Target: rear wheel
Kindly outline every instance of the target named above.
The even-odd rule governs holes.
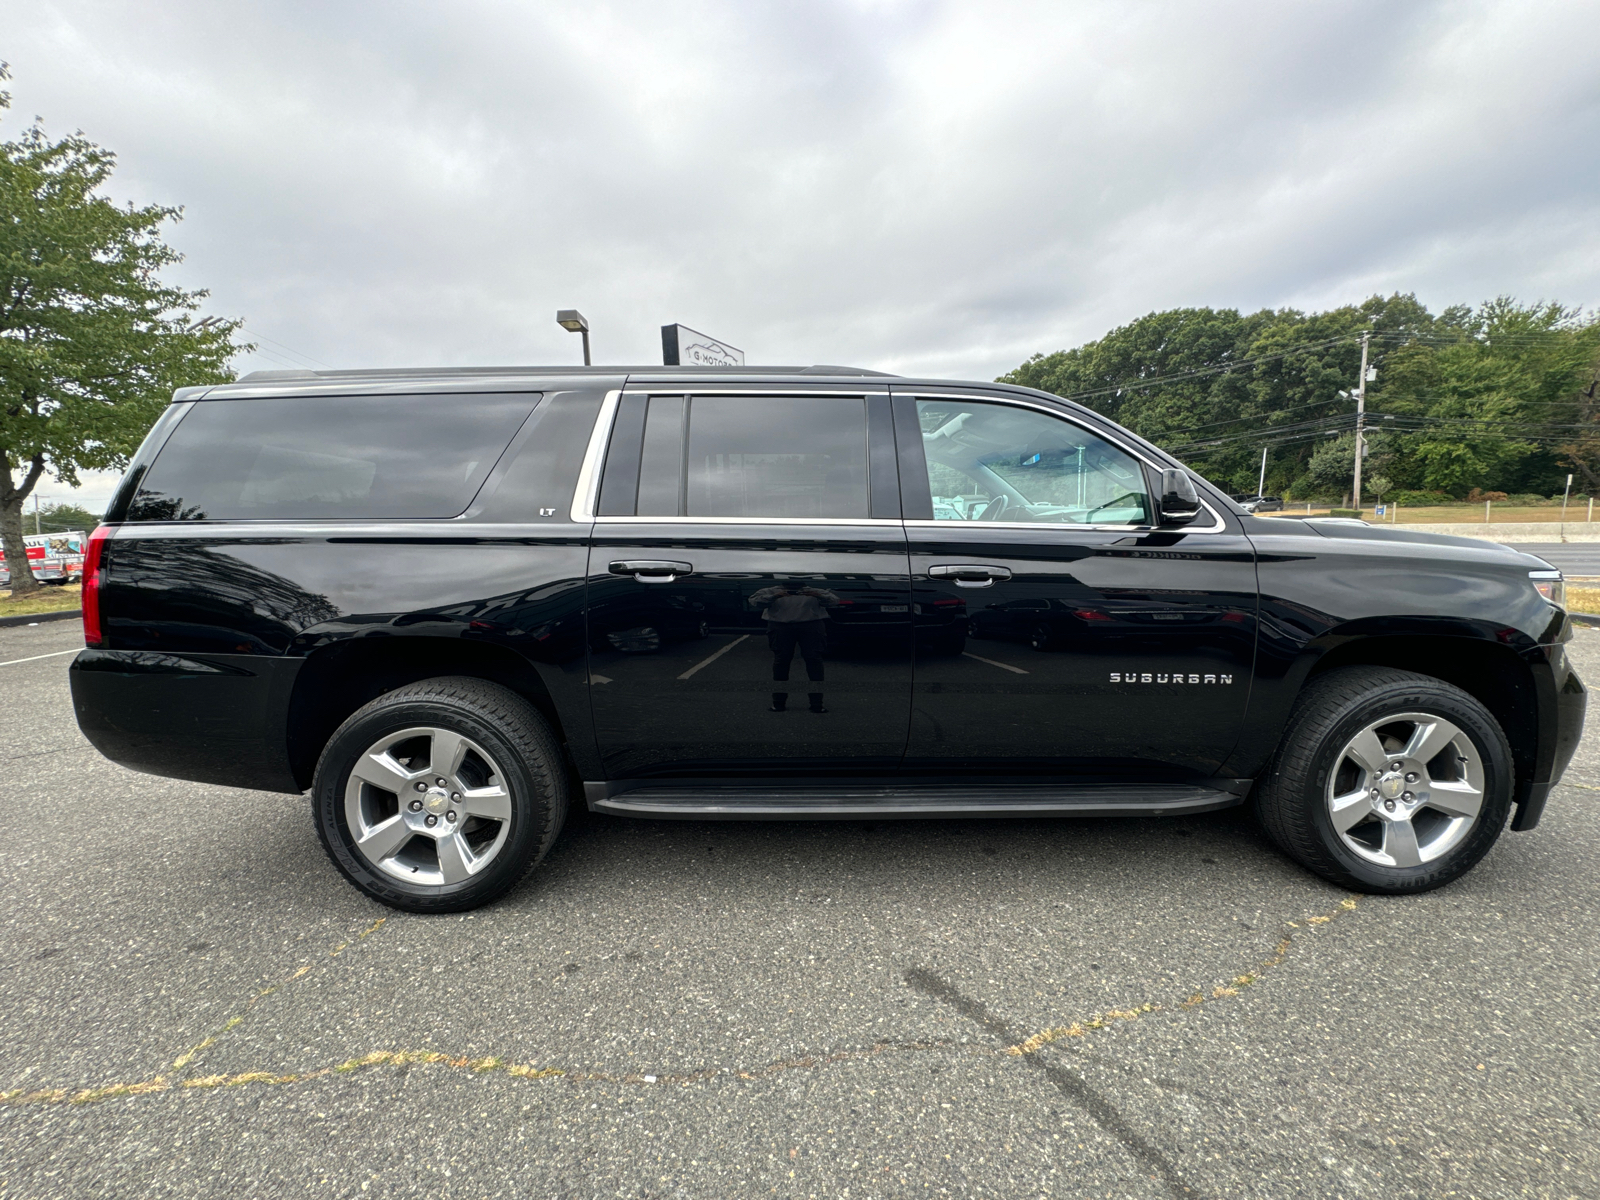
[[[1294,709],[1272,768],[1257,796],[1256,809],[1268,834],[1288,855],[1328,880],[1367,892],[1398,894],[1426,891],[1452,881],[1475,865],[1495,843],[1509,816],[1513,787],[1512,758],[1503,731],[1490,713],[1472,696],[1437,679],[1384,668],[1351,667],[1332,671],[1309,685]]]
[[[313,788],[314,815],[319,835],[331,860],[354,885],[387,905],[413,912],[453,912],[478,907],[506,893],[543,857],[560,829],[566,810],[566,780],[556,742],[537,710],[510,690],[478,679],[449,677],[424,681],[381,696],[353,714],[332,736],[319,762]]]

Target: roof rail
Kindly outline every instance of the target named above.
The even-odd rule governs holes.
[[[410,377],[429,377],[549,374],[576,375],[659,374],[725,372],[731,375],[793,375],[894,377],[889,373],[863,368],[835,365],[789,366],[745,366],[726,368],[648,365],[612,366],[541,365],[537,366],[380,368],[333,370],[288,369],[252,371],[240,377],[236,384],[306,381],[322,379],[352,380],[364,378],[395,379]]]

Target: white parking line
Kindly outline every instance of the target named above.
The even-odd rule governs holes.
[[[719,649],[708,657],[693,666],[678,676],[677,680],[686,680],[702,669],[710,664],[751,636],[747,634],[741,636]]]
[[[967,652],[962,652],[962,656],[1018,674],[1029,674],[1027,670]]]
[[[6,666],[29,662],[71,653],[77,653],[83,647],[73,647],[75,648],[14,660],[0,662],[0,666]]]

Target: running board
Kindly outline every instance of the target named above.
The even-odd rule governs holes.
[[[589,807],[592,811],[651,818],[770,820],[995,817],[1057,817],[1152,816],[1208,812],[1242,804],[1241,794],[1200,786],[1116,786],[1076,787],[1055,785],[983,787],[968,786],[844,785],[835,787],[731,786],[722,785],[660,786],[621,783],[585,783]]]

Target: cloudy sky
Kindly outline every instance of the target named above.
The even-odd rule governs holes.
[[[988,379],[1033,354],[1075,345],[1150,311],[1179,305],[1326,308],[1379,292],[1412,291],[1433,307],[1505,294],[1600,306],[1600,3],[1576,2],[930,3],[892,0],[677,3],[76,3],[0,0],[0,58],[11,63],[14,105],[0,133],[11,137],[36,113],[54,135],[78,129],[121,156],[111,196],[186,207],[168,239],[188,256],[176,278],[211,291],[208,311],[243,317],[258,350],[238,368],[581,362],[578,340],[553,324],[557,307],[578,307],[590,318],[597,362],[659,362],[659,325],[678,320],[743,347],[752,363],[851,363],[905,373]]]

